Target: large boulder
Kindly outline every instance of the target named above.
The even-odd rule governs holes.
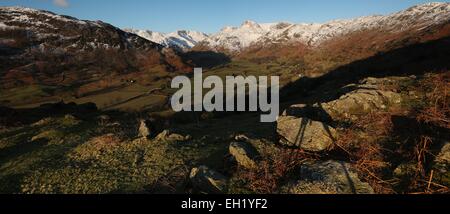
[[[386,110],[391,106],[399,105],[402,101],[402,95],[397,91],[396,86],[401,83],[410,81],[415,77],[392,77],[388,78],[368,78],[356,84],[347,85],[336,91],[331,93],[330,98],[335,100],[327,102],[311,104],[298,104],[290,106],[283,112],[283,116],[288,116],[305,117],[320,121],[328,122],[337,121],[355,121],[362,116],[372,112]]]
[[[357,174],[352,167],[348,163],[336,161],[321,162],[317,161],[315,162],[309,162],[302,165],[297,173],[299,180],[293,181],[282,187],[282,192],[292,194],[373,194],[374,192],[373,188],[367,183],[363,182],[359,179]]]
[[[277,130],[278,134],[282,137],[281,143],[288,146],[294,146],[303,149],[307,151],[318,152],[323,151],[329,148],[334,142],[337,136],[336,130],[332,127],[322,122],[316,121],[306,118],[302,118],[291,116],[280,116],[277,122]]]
[[[230,154],[233,156],[240,166],[241,166],[248,169],[253,169],[257,167],[257,160],[259,156],[258,152],[257,151],[251,144],[243,142],[234,142],[230,144],[229,149]]]
[[[193,168],[190,173],[190,179],[191,183],[195,189],[201,192],[209,194],[217,194],[224,193],[226,192],[227,184],[227,179],[221,174],[213,170],[212,170],[205,166],[201,166],[197,168]]]
[[[361,116],[373,112],[387,109],[390,106],[399,105],[402,101],[402,95],[398,92],[396,88],[398,84],[412,80],[415,77],[392,77],[388,78],[367,78],[359,82],[361,83],[348,85],[338,91],[343,94],[339,99],[327,103],[317,104],[315,105],[320,108],[328,114],[332,118],[335,120],[343,119],[348,120],[357,120]]]
[[[342,119],[353,120],[357,120],[359,116],[376,111],[388,109],[388,106],[396,104],[400,104],[402,100],[400,94],[390,91],[386,91],[368,88],[361,88],[346,94],[342,96],[338,99],[327,103],[317,105],[326,112],[329,116],[335,120]]]

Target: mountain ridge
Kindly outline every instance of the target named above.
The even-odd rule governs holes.
[[[0,7],[0,69],[0,80],[2,89],[32,84],[58,85],[92,81],[108,75],[123,75],[141,72],[156,72],[189,71],[190,66],[184,63],[176,52],[161,45],[142,38],[134,34],[126,32],[110,24],[100,21],[87,21],[68,16],[60,15],[47,11],[21,7]]]
[[[379,15],[367,16],[350,19],[333,20],[322,24],[312,23],[300,23],[296,24],[284,22],[272,23],[257,23],[253,21],[246,21],[239,27],[225,27],[219,32],[202,41],[199,45],[214,50],[226,50],[230,52],[239,52],[253,45],[261,45],[282,43],[289,42],[301,42],[309,46],[317,46],[324,42],[336,37],[363,30],[378,29],[386,31],[401,31],[408,30],[413,28],[420,29],[428,26],[441,24],[450,20],[450,3],[441,3],[434,2],[414,6],[402,11],[383,16]]]
[[[122,30],[128,33],[135,35],[162,46],[172,48],[184,52],[199,49],[208,49],[216,51],[225,51],[233,53],[238,53],[245,49],[255,45],[260,45],[264,46],[274,44],[292,42],[300,42],[312,47],[317,46],[328,40],[354,32],[365,30],[403,31],[414,28],[419,30],[428,26],[435,25],[450,20],[450,3],[438,2],[433,2],[413,6],[404,10],[386,15],[376,15],[364,16],[351,19],[337,19],[322,23],[297,23],[285,22],[259,23],[249,20],[244,21],[239,27],[227,26],[223,27],[219,32],[210,34],[197,31],[185,30],[178,30],[174,32],[164,33],[148,30],[142,30],[127,28]],[[61,16],[61,18],[70,19],[82,24],[100,25],[104,22],[98,21],[93,21],[79,20],[75,18],[67,16]],[[49,11],[43,11],[55,16],[59,16]],[[0,22],[0,27],[5,27],[5,23]],[[30,8],[23,8],[23,10],[35,10]],[[21,7],[5,7],[12,9]]]

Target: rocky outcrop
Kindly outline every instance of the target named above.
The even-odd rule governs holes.
[[[332,127],[322,122],[316,121],[306,118],[302,118],[290,116],[281,116],[277,122],[277,130],[278,134],[282,137],[281,143],[288,146],[292,146],[297,147],[303,149],[307,151],[318,152],[323,151],[327,149],[332,145],[336,138],[337,134],[336,130]]]
[[[359,83],[348,85],[333,93],[339,95],[339,98],[328,102],[311,104],[297,104],[289,107],[282,113],[285,116],[307,117],[312,119],[326,122],[337,121],[356,121],[359,117],[372,112],[386,110],[391,106],[399,105],[402,101],[402,95],[393,87],[399,83],[413,80],[416,77],[390,77],[388,78],[367,78]]]
[[[306,163],[300,167],[298,174],[300,180],[291,182],[282,188],[282,192],[292,194],[373,194],[374,192],[373,188],[367,183],[362,182],[352,167],[347,163],[335,161],[329,161],[325,162],[312,162]]]
[[[328,86],[318,90],[320,94],[311,95],[323,97],[325,92],[327,101],[322,103],[308,104],[296,104],[287,108],[277,122],[277,131],[281,138],[281,143],[288,146],[294,146],[312,152],[320,152],[326,150],[331,147],[338,137],[337,130],[333,128],[347,122],[357,121],[360,117],[373,112],[378,112],[386,110],[393,106],[402,104],[402,96],[399,85],[415,79],[415,77],[390,77],[386,78],[367,78],[356,84],[352,84],[335,91],[331,91]],[[282,191],[289,193],[312,194],[320,193],[343,194],[360,193],[365,194],[374,192],[370,185],[361,181],[356,173],[348,163],[330,160],[326,162],[310,162],[303,165],[299,171],[298,175],[300,179],[289,183]],[[403,177],[415,172],[413,165],[404,164],[399,166],[393,173],[395,177]],[[437,161],[440,165],[448,159],[444,153],[437,158]]]
[[[386,110],[391,106],[399,105],[402,101],[402,96],[396,89],[399,84],[414,80],[415,76],[409,77],[398,77],[376,78],[372,78],[370,77],[363,80],[358,84],[351,84],[344,87],[340,90],[340,93],[349,91],[338,99],[327,103],[323,103],[320,107],[334,119],[338,119],[357,120],[359,116],[376,111]]]
[[[249,169],[253,169],[257,167],[257,160],[259,156],[258,152],[256,150],[251,144],[242,142],[234,142],[230,144],[229,149],[230,154],[234,157],[238,164],[243,167]]]
[[[364,86],[360,86],[360,89],[351,92],[344,95],[337,100],[322,104],[317,107],[321,107],[329,116],[335,120],[343,119],[346,120],[357,120],[359,116],[376,111],[382,110],[386,110],[389,105],[397,104],[401,104],[401,95],[397,93],[390,91],[386,91],[369,88],[364,88]]]
[[[190,178],[191,183],[195,189],[201,192],[211,194],[218,194],[223,193],[226,191],[227,185],[227,179],[221,174],[213,170],[212,170],[205,166],[199,166],[201,167],[191,169]]]

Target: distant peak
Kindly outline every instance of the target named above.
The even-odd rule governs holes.
[[[178,29],[177,34],[182,35],[186,35],[190,32],[189,31],[185,30],[179,30]]]
[[[228,26],[224,27],[220,30],[224,32],[231,31],[236,28],[233,27],[231,26]]]
[[[260,25],[256,22],[251,20],[247,20],[243,22],[241,26],[244,27],[253,27],[258,26]]]

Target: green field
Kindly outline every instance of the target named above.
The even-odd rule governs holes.
[[[46,103],[53,103],[63,101],[67,103],[72,102],[79,104],[90,103],[95,103],[99,109],[106,110],[119,110],[136,112],[137,111],[141,111],[165,104],[167,95],[161,94],[149,94],[148,92],[157,87],[155,86],[144,86],[137,84],[131,84],[109,90],[103,90],[97,93],[92,93],[92,95],[77,98],[70,96],[69,92],[60,91],[54,92],[56,87],[52,87],[35,85],[12,89],[10,90],[3,90],[0,95],[0,103],[5,106],[22,109],[23,108],[34,108]]]

